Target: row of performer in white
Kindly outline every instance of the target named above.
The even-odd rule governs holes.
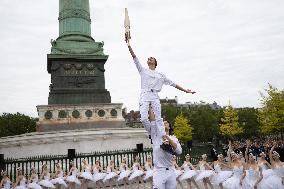
[[[229,161],[225,163],[223,155],[218,155],[218,160],[212,163],[208,163],[206,160],[207,156],[202,154],[202,159],[197,165],[193,165],[190,161],[190,156],[186,155],[185,159],[186,159],[181,167],[177,165],[175,155],[173,158],[172,164],[175,169],[175,174],[176,180],[180,188],[192,188],[192,184],[196,188],[200,188],[200,182],[203,183],[205,188],[213,188],[214,185],[227,189],[284,189],[284,164],[279,159],[279,154],[272,150],[270,154],[272,160],[270,165],[265,159],[265,154],[261,153],[258,162],[251,153],[244,160],[240,155],[233,152],[229,149],[228,153]],[[55,175],[57,176],[52,179],[46,165],[43,165],[43,171],[40,179],[39,180],[34,168],[31,170],[31,174],[27,182],[26,178],[19,173],[14,186],[15,189],[24,189],[29,188],[33,189],[52,188],[56,188],[56,186],[62,186],[65,188],[71,188],[80,185],[82,189],[87,182],[94,182],[98,188],[104,188],[108,185],[113,186],[118,186],[118,184],[128,184],[131,188],[139,186],[139,181],[143,183],[147,181],[152,184],[153,171],[151,156],[148,157],[143,169],[138,162],[140,161],[138,155],[131,169],[129,169],[126,162],[126,158],[123,159],[118,170],[114,169],[114,165],[111,160],[106,171],[101,168],[99,160],[91,169],[86,160],[83,160],[83,165],[84,171],[79,173],[75,166],[71,163],[69,174],[64,176],[61,168],[58,163]],[[11,182],[4,172],[2,174],[3,178],[0,185],[4,189],[11,189]],[[183,186],[185,181],[187,186]],[[21,172],[20,168],[18,171]]]
[[[83,171],[80,173],[71,160],[70,165],[70,169],[68,175],[64,175],[60,163],[56,164],[56,170],[53,178],[51,178],[51,175],[45,163],[42,167],[41,177],[39,178],[34,168],[31,168],[31,174],[27,180],[22,174],[21,168],[17,168],[18,175],[16,181],[13,185],[13,188],[18,189],[25,189],[29,188],[32,189],[55,188],[58,186],[66,188],[74,188],[78,185],[80,185],[80,188],[87,188],[87,184],[91,183],[95,183],[95,186],[99,188],[105,188],[107,185],[112,186],[118,186],[118,184],[127,184],[131,186],[136,183],[140,182],[144,183],[147,181],[152,181],[153,171],[152,160],[151,156],[148,156],[143,168],[140,165],[139,160],[139,156],[136,156],[132,168],[129,168],[127,164],[127,159],[123,158],[118,170],[114,168],[114,163],[111,159],[105,171],[101,166],[99,160],[96,160],[96,164],[91,167],[85,159],[82,162],[82,167]],[[6,172],[1,172],[3,178],[0,184],[0,189],[10,189],[12,184]]]
[[[194,167],[190,162],[190,156],[188,155],[186,156],[186,160],[180,169],[174,161],[176,169],[176,177],[179,184],[182,189],[183,187],[181,181],[187,180],[188,188],[192,188],[192,184],[197,188],[199,188],[198,182],[200,181],[204,183],[204,188],[214,188],[214,185],[222,189],[284,189],[284,164],[279,160],[280,155],[275,151],[273,151],[274,146],[269,153],[270,159],[271,164],[265,160],[266,154],[262,152],[258,161],[256,161],[254,156],[251,154],[245,155],[245,159],[239,154],[237,154],[229,149],[228,152],[228,162],[224,161],[223,155],[218,155],[218,160],[210,164],[206,160],[207,156],[202,154],[202,160]],[[246,154],[247,154],[248,150],[247,149]]]

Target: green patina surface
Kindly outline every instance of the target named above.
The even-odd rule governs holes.
[[[104,55],[103,48],[103,42],[96,42],[91,36],[91,22],[90,15],[89,0],[59,0],[59,18],[58,16],[59,23],[59,37],[55,40],[51,41],[52,46],[51,50],[51,54],[72,55],[96,55],[100,56]]]
[[[105,88],[104,65],[109,56],[103,53],[103,42],[96,42],[91,36],[91,25],[89,0],[59,0],[59,37],[55,40],[51,40],[51,53],[47,55],[47,69],[51,76],[50,92],[49,93],[48,104],[74,104],[97,103],[111,103],[111,98],[110,93]]]

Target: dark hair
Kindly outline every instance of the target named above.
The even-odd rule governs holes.
[[[174,135],[174,130],[172,125],[170,121],[166,120],[163,120],[167,122],[168,122],[169,126],[169,135]]]
[[[157,66],[157,61],[155,57],[153,57],[155,61],[155,69]]]

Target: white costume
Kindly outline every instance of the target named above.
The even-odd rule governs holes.
[[[62,185],[67,188],[67,185],[63,178],[64,178],[63,175],[63,171],[61,170],[59,174],[58,173],[57,178],[51,180],[51,183],[55,185],[57,184]]]
[[[273,175],[273,171],[274,170],[270,169],[269,168],[266,164],[262,162],[263,163],[258,163],[258,166],[261,167],[262,171],[263,178],[262,179],[258,184],[257,187],[259,189],[265,189],[269,188],[268,182],[268,178]]]
[[[86,165],[83,173],[81,173],[81,177],[82,177],[87,180],[93,180],[93,177],[91,173],[91,169],[89,165],[87,165],[87,167]]]
[[[227,189],[240,189],[243,187],[240,184],[240,180],[243,173],[243,166],[239,167],[235,166],[233,168],[233,176],[229,178],[225,181],[223,183],[223,187]]]
[[[114,172],[113,168],[108,166],[107,169],[107,174],[103,180],[103,182],[109,181],[108,180],[113,178],[113,177],[117,176],[117,173]]]
[[[183,170],[184,168],[184,173],[180,176],[179,180],[181,181],[184,180],[189,179],[197,175],[197,171],[195,170],[191,170],[187,162],[183,162],[185,163],[182,165]]]
[[[39,182],[39,184],[45,187],[50,188],[55,188],[55,187],[50,181],[50,174],[49,173],[43,177],[45,178]]]
[[[179,178],[183,173],[183,171],[176,168],[175,169],[176,179],[180,179]]]
[[[127,169],[127,168],[126,164],[121,164],[120,167],[120,173],[118,179],[118,181],[120,181],[124,179],[124,178],[128,178],[129,174],[130,176],[131,171]]]
[[[161,149],[160,146],[162,143],[162,133],[158,131],[157,132],[158,128],[154,125],[158,123],[154,122],[148,122],[150,123],[152,128],[151,130],[153,153],[154,172],[153,175],[153,188],[156,189],[175,189],[177,184],[176,183],[176,177],[175,168],[172,163],[173,155]],[[175,152],[176,154],[180,154],[182,153],[182,149],[180,144],[177,138],[174,135],[169,137],[177,144],[177,149],[176,147]]]
[[[66,181],[71,183],[75,183],[79,185],[81,184],[81,183],[77,177],[77,169],[73,169],[71,173],[71,175],[67,176]]]
[[[145,165],[146,173],[144,179],[145,180],[149,179],[149,178],[153,177],[153,170],[147,162]]]
[[[205,178],[208,178],[214,175],[214,171],[210,170],[206,170],[205,166],[206,165],[202,164],[198,166],[200,167],[200,169],[199,173],[195,180],[198,181],[199,181]]]
[[[132,180],[138,177],[143,175],[145,173],[141,170],[139,170],[139,163],[134,163],[132,168],[133,170],[132,174],[130,175],[129,180]]]
[[[27,189],[26,184],[26,180],[24,176],[20,181],[18,186],[17,186],[13,189]]]
[[[42,189],[42,188],[38,183],[38,177],[36,174],[32,176],[34,177],[31,179],[32,182],[28,184],[28,188],[35,189]]]
[[[11,181],[8,179],[3,182],[3,187],[0,189],[10,189],[11,187]],[[0,185],[0,187],[1,187],[1,186]]]
[[[165,76],[165,75],[154,70],[147,69],[143,67],[142,66],[139,61],[137,57],[134,57],[134,62],[141,77],[141,91],[139,104],[140,106],[141,121],[150,136],[151,134],[151,130],[148,118],[149,104],[151,104],[151,106],[155,114],[156,123],[155,127],[159,128],[155,131],[161,133],[158,135],[162,136],[165,135],[165,131],[163,121],[161,117],[161,109],[160,100],[158,94],[161,90],[163,85],[170,85],[174,87],[177,85],[170,80]]]
[[[93,181],[96,182],[102,180],[106,177],[107,174],[106,173],[102,173],[97,167],[94,167],[93,172]]]
[[[211,182],[216,185],[220,185],[218,184],[222,183],[230,177],[232,176],[233,172],[231,171],[222,171],[221,166],[218,163],[214,164],[214,169],[216,173],[216,175],[215,173],[211,179]]]
[[[242,188],[245,189],[249,189],[253,188],[259,177],[259,170],[255,170],[252,168],[247,169],[249,170],[244,170],[246,171],[246,175],[243,181],[243,183]]]
[[[284,176],[284,167],[282,167],[278,166],[272,169],[273,171],[273,175],[270,176],[267,180],[267,182],[270,188],[273,189],[284,189],[284,185],[282,183],[282,179]]]

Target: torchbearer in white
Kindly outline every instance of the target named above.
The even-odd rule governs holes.
[[[161,90],[163,85],[169,85],[187,93],[191,93],[194,94],[195,92],[189,89],[185,89],[173,82],[169,79],[162,73],[156,71],[157,64],[157,60],[153,57],[149,57],[147,63],[149,68],[145,68],[141,65],[132,48],[129,41],[130,37],[130,23],[128,13],[126,8],[125,13],[125,40],[131,55],[133,58],[134,62],[141,77],[141,91],[139,104],[140,106],[141,121],[150,136],[151,134],[151,130],[149,121],[148,117],[148,113],[150,104],[155,114],[155,119],[158,135],[161,136],[160,140],[166,140],[165,135],[166,135],[162,117],[161,116],[161,107],[160,100],[158,94]],[[161,148],[167,151],[170,151],[171,147],[165,144],[161,144]]]

